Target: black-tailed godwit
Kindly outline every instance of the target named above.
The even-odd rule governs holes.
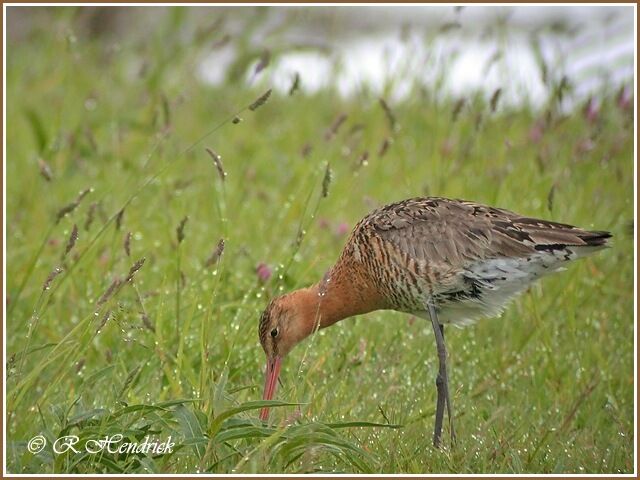
[[[479,318],[498,316],[508,302],[537,279],[560,268],[568,262],[605,247],[612,234],[604,231],[588,231],[569,225],[523,216],[510,211],[467,201],[438,198],[413,198],[379,208],[362,219],[353,230],[338,260],[319,283],[273,299],[262,314],[259,326],[259,338],[267,357],[264,399],[273,399],[283,358],[298,343],[318,329],[325,328],[343,319],[381,309],[397,310],[430,319],[435,335],[439,365],[436,382],[437,402],[433,444],[439,447],[445,406],[448,414],[451,439],[455,440],[451,402],[449,394],[444,324],[465,325]],[[262,409],[260,416],[265,421],[268,417],[268,409]]]

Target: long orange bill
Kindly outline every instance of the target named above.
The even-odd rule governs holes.
[[[280,371],[282,358],[278,356],[267,358],[267,363],[265,375],[265,382],[263,400],[270,400],[274,398]],[[264,421],[268,420],[269,412],[269,408],[265,407],[260,411],[260,419]]]

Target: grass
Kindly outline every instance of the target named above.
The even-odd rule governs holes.
[[[579,107],[563,112],[554,96],[543,109],[502,106],[492,95],[471,94],[463,102],[417,86],[408,101],[382,103],[367,91],[342,100],[330,86],[312,95],[275,93],[259,108],[247,109],[271,87],[267,68],[250,88],[232,79],[218,88],[207,87],[193,77],[192,68],[220,31],[203,29],[191,37],[176,35],[188,22],[178,8],[142,38],[131,32],[114,43],[75,38],[75,9],[58,9],[49,22],[7,49],[7,379],[7,471],[14,473],[231,473],[373,472],[392,473],[632,473],[634,468],[633,269],[633,112],[617,107],[614,89],[596,92],[602,107],[592,122]],[[459,442],[453,450],[431,448],[437,362],[429,323],[393,312],[378,312],[344,322],[323,331],[292,352],[285,363],[272,426],[257,421],[265,360],[257,339],[258,316],[271,296],[316,282],[337,257],[345,239],[344,224],[352,225],[375,206],[415,195],[438,195],[476,200],[535,216],[614,232],[613,247],[533,286],[499,318],[447,333]],[[61,435],[78,435],[79,445],[114,433],[136,442],[149,435],[164,442],[170,435],[177,447],[169,454],[54,454],[50,444]],[[26,449],[28,440],[39,433],[49,442],[36,456]],[[207,148],[222,156],[222,177]],[[78,238],[65,256],[76,225]],[[249,30],[236,41],[246,47]]]

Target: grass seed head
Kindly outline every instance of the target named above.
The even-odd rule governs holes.
[[[491,111],[492,113],[496,111],[497,105],[501,96],[502,90],[502,88],[497,88],[494,92],[492,96],[490,101],[490,105]]]
[[[60,267],[55,267],[50,273],[43,284],[42,290],[44,291],[49,290],[50,287],[53,281],[57,276],[63,272],[63,269]]]
[[[78,205],[77,206],[75,202],[73,202],[61,208],[56,215],[56,223],[58,223],[68,214],[74,211]]]
[[[547,206],[550,213],[552,213],[554,204],[554,200],[556,187],[555,182],[551,187],[548,193],[547,200]]]
[[[78,228],[76,224],[74,224],[63,254],[62,257],[64,259],[74,247],[78,238]]]
[[[98,300],[95,307],[99,308],[107,302],[111,297],[117,288],[122,284],[122,280],[119,278],[115,278],[109,286]]]
[[[221,156],[213,151],[209,148],[206,148],[207,153],[210,155],[214,162],[214,164],[218,172],[220,179],[224,182],[225,179],[227,174],[224,169]]]
[[[127,277],[125,281],[128,282],[132,280],[134,276],[140,269],[144,264],[146,259],[143,257],[134,264],[130,269]]]
[[[123,246],[127,257],[130,257],[130,246],[132,235],[131,231],[127,232],[124,238]]]
[[[387,153],[389,147],[391,142],[390,138],[386,137],[382,142],[379,148],[378,153],[378,157],[381,158]]]
[[[96,334],[100,333],[100,332],[105,325],[109,319],[111,315],[111,311],[110,309],[105,312],[105,313],[100,323],[97,327],[95,331]]]
[[[205,262],[205,267],[209,267],[215,263],[220,259],[223,254],[225,246],[225,242],[223,238],[218,241],[217,245],[209,257]]]
[[[555,95],[558,104],[561,104],[563,101],[565,93],[571,91],[572,85],[569,79],[566,75],[563,75],[559,83],[555,89],[554,95]]]
[[[271,55],[269,50],[265,49],[262,53],[260,58],[255,68],[254,72],[254,76],[256,76],[266,68],[267,68],[270,62]]]
[[[293,243],[295,249],[299,248],[306,235],[306,231],[302,228],[300,228],[297,233],[296,237]]]
[[[184,234],[184,229],[188,220],[188,216],[185,216],[180,222],[177,228],[176,227],[176,232],[178,244],[182,243],[185,237]]]
[[[325,198],[328,196],[329,187],[332,179],[332,171],[329,163],[327,163],[325,172],[322,184],[322,197]]]
[[[63,207],[57,212],[56,217],[56,223],[59,223],[61,219],[65,217],[68,214],[72,213],[80,204],[85,196],[93,190],[90,188],[88,188],[82,191],[81,191],[74,201],[67,205]]]
[[[271,88],[264,93],[249,106],[250,111],[254,111],[256,110],[265,104],[269,98],[272,92]]]
[[[289,96],[291,96],[299,89],[300,85],[300,76],[298,72],[295,72],[293,80],[291,86],[289,90]]]
[[[387,121],[391,130],[391,131],[395,131],[396,127],[396,118],[393,112],[387,103],[383,98],[379,98],[379,102],[384,111]]]
[[[116,220],[115,226],[117,231],[119,231],[120,230],[122,225],[124,212],[124,208],[117,213],[115,222]]]
[[[325,140],[329,141],[334,138],[341,126],[343,125],[347,118],[347,114],[340,114],[332,124],[325,134]]]

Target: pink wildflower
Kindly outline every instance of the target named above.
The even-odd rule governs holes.
[[[337,226],[335,231],[337,236],[342,236],[348,233],[350,229],[349,225],[345,222],[340,222]]]
[[[256,269],[256,273],[260,281],[264,282],[268,281],[272,274],[272,269],[266,264],[261,262],[257,265]]]

